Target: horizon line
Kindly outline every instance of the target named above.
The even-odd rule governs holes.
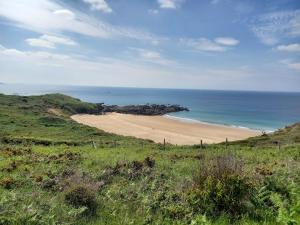
[[[178,88],[172,87],[147,87],[127,86],[110,86],[92,85],[84,84],[86,85],[74,84],[56,84],[50,83],[52,84],[40,83],[16,83],[4,82],[0,82],[0,88],[2,84],[3,85],[31,85],[36,86],[40,85],[45,86],[59,86],[64,87],[62,86],[80,87],[109,88],[118,88],[139,89],[149,89],[170,90],[181,90],[202,91],[210,91],[231,92],[253,92],[274,93],[291,93],[300,94],[300,91],[295,91],[275,90],[257,90],[249,89],[251,90],[231,89],[217,89],[197,88],[182,88],[176,87]]]

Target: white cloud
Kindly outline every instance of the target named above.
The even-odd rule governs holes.
[[[52,13],[55,15],[57,15],[63,18],[68,19],[70,20],[75,19],[75,14],[71,11],[67,9],[59,9],[61,10],[56,10]]]
[[[86,3],[90,4],[92,10],[96,10],[101,11],[107,13],[111,13],[112,11],[112,10],[105,0],[82,0]]]
[[[226,51],[226,47],[220,45],[208,39],[204,38],[201,38],[197,39],[180,39],[180,42],[185,45],[194,49],[194,50],[201,51],[219,52],[223,52]]]
[[[180,5],[185,1],[183,0],[157,0],[158,3],[160,8],[167,9],[175,9],[180,7]]]
[[[0,15],[11,21],[15,23],[14,25],[26,29],[32,30],[41,33],[51,33],[67,31],[95,37],[107,38],[112,35],[108,27],[100,22],[96,26],[96,21],[88,17],[81,13],[72,11],[63,7],[59,3],[48,0],[33,0],[29,1],[16,0],[12,1],[0,1]]]
[[[300,62],[295,62],[288,64],[288,67],[292,69],[300,71]]]
[[[15,49],[7,49],[3,47],[2,46],[0,53],[6,56],[18,57],[22,57],[26,56],[26,53],[23,52]]]
[[[284,38],[291,38],[300,36],[300,10],[295,10],[291,11],[282,11],[264,14],[254,19],[252,23],[251,28],[255,35],[260,39],[262,43],[269,45],[273,45],[277,43]]]
[[[175,75],[171,68],[160,67],[158,68],[153,64],[146,64],[142,63],[138,60],[127,60],[107,58],[99,58],[92,60],[83,56],[56,54],[43,51],[22,51],[15,49],[7,49],[3,47],[0,50],[0,62],[1,72],[0,77],[1,81],[8,82],[18,81],[24,83],[73,84],[89,85],[122,86],[136,86],[138,83],[140,87],[163,87],[173,82]],[[155,55],[147,54],[144,57],[151,59],[157,58]],[[18,67],[12,66],[18,63]]]
[[[295,63],[291,63],[288,65],[289,67],[290,68],[300,71],[300,62],[293,62]]]
[[[285,60],[282,60],[279,62],[285,65],[289,68],[297,71],[300,71],[300,62],[296,62],[292,60],[288,59],[283,59]]]
[[[161,55],[161,53],[159,52],[146,49],[138,48],[129,48],[132,50],[136,51],[138,54],[139,58],[143,61],[164,66],[174,66],[178,64],[175,61],[168,59]]]
[[[57,44],[73,46],[78,44],[77,43],[70,39],[65,37],[61,37],[50,35],[43,35],[38,38],[32,38],[26,39],[26,42],[30,45],[35,47],[54,48],[55,48]]]
[[[276,50],[280,51],[295,52],[300,52],[300,44],[295,43],[295,44],[284,45],[280,45],[276,47]]]
[[[52,48],[52,49],[55,48],[55,44],[46,40],[40,39],[31,38],[29,39],[24,40],[31,46],[37,47]]]
[[[61,37],[50,35],[43,35],[39,38],[42,39],[46,40],[55,44],[72,45],[76,45],[78,44],[69,38],[65,37]]]
[[[57,54],[41,51],[22,51],[15,49],[10,49],[4,48],[0,50],[0,55],[4,55],[5,56],[10,57],[15,60],[17,60],[21,59],[22,61],[25,60],[29,60],[29,59],[36,62],[40,62],[40,60],[47,60],[45,61],[52,60],[65,60],[70,59],[70,56],[62,54]]]
[[[80,11],[74,10],[66,9],[66,4],[63,5],[58,2],[49,0],[33,0],[29,1],[17,0],[12,1],[0,1],[0,15],[12,22],[12,25],[37,32],[42,34],[47,33],[56,34],[60,34],[64,32],[74,32],[83,35],[99,38],[120,38],[124,37],[143,41],[148,41],[152,42],[161,38],[153,34],[151,34],[142,30],[123,27],[118,27],[102,21]]]
[[[239,41],[233,38],[229,37],[219,37],[215,39],[215,42],[222,45],[233,46],[237,45],[238,43],[239,45]]]
[[[0,69],[1,67],[0,80],[3,82],[12,83],[18,81],[19,83],[52,84],[96,85],[107,86],[173,88],[191,88],[196,89],[203,88],[207,89],[250,90],[291,90],[299,91],[299,70],[291,71],[284,69],[282,73],[278,75],[272,71],[254,71],[242,68],[223,68],[218,65],[211,70],[199,62],[198,68],[191,65],[181,66],[157,67],[155,64],[143,63],[136,58],[126,59],[99,58],[92,60],[83,56],[71,55],[55,54],[43,51],[22,51],[15,49],[7,49],[0,45]],[[148,58],[156,58],[158,54],[146,54]],[[268,82],[268,87],[264,84]]]
[[[192,39],[188,39],[182,38],[184,39],[180,39],[180,43],[187,46],[192,48],[197,51],[212,52],[224,52],[230,49],[228,46],[238,45],[239,41],[233,38],[228,38],[220,37],[218,38],[217,38],[213,41],[206,38]]]
[[[161,57],[160,53],[152,51],[150,51],[142,50],[140,55],[143,57],[143,58],[152,60],[152,59],[156,60],[157,59],[161,59]]]

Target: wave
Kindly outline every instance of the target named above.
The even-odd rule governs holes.
[[[226,127],[231,127],[245,129],[255,131],[259,131],[263,132],[270,133],[274,132],[276,130],[272,130],[256,129],[252,128],[243,126],[233,125],[224,124],[218,123],[207,122],[195,119],[188,118],[184,117],[180,117],[166,114],[164,117],[175,120],[190,123],[197,123],[210,125],[214,125]]]

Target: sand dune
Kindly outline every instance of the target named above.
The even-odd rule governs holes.
[[[225,141],[227,137],[229,141],[242,139],[261,134],[257,131],[219,125],[203,123],[192,123],[173,119],[163,116],[146,116],[123,114],[113,113],[109,113],[105,115],[89,115],[83,114],[73,115],[71,118],[76,121],[83,124],[98,128],[105,131],[126,136],[132,136],[145,139],[150,139],[156,142],[162,143],[165,137],[167,143],[186,145],[199,144],[200,140],[202,139],[204,143],[216,143]]]

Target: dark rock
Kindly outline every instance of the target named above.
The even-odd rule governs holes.
[[[126,114],[143,115],[162,115],[173,112],[186,111],[190,111],[186,108],[178,105],[168,105],[148,104],[146,105],[130,105],[126,106],[108,105],[103,105],[103,113],[110,112],[114,112]]]

